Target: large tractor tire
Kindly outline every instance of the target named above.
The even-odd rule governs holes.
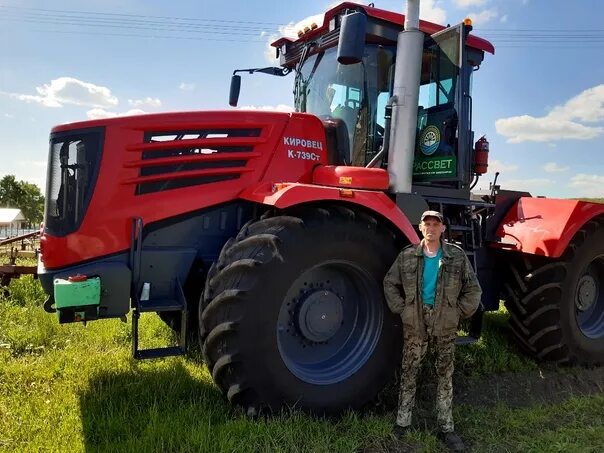
[[[504,287],[504,296],[510,316],[511,329],[521,348],[536,358],[560,363],[593,365],[604,363],[604,225],[596,221],[590,221],[577,233],[560,259],[552,260],[541,257],[529,257],[508,263],[509,276]]]
[[[337,413],[349,408],[359,408],[372,400],[392,376],[399,360],[402,339],[400,320],[388,311],[383,294],[383,278],[397,255],[398,247],[395,235],[369,215],[342,207],[306,208],[252,222],[242,228],[238,236],[226,243],[216,264],[209,273],[200,308],[200,335],[205,361],[216,383],[232,403],[243,406],[249,415],[292,406],[316,413]]]

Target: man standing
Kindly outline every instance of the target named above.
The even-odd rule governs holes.
[[[436,372],[438,379],[436,401],[438,423],[440,430],[440,437],[453,451],[462,451],[465,447],[459,436],[455,433],[452,415],[452,378],[454,366],[454,353],[456,334],[460,318],[469,318],[479,306],[481,295],[481,288],[465,252],[460,247],[440,240],[445,228],[441,212],[427,211],[422,214],[419,228],[424,238],[419,245],[410,245],[403,249],[384,279],[384,289],[387,302],[393,312],[401,315],[403,327],[404,343],[398,413],[394,429],[396,437],[401,438],[411,423],[411,416],[415,401],[417,375],[429,343],[433,345],[436,357]]]

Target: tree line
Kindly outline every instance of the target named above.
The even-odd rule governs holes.
[[[7,208],[16,208],[21,210],[30,228],[38,225],[43,220],[44,206],[45,199],[39,188],[34,184],[19,180],[19,182],[14,175],[5,175],[0,181],[0,207]]]

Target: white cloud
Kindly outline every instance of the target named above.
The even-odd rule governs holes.
[[[39,103],[46,107],[61,107],[62,104],[53,99],[47,98],[41,96],[20,94],[16,93],[7,93],[3,92],[2,94],[9,95],[11,97],[28,103],[33,102]]]
[[[145,99],[132,100],[128,99],[128,104],[134,107],[146,106],[153,107],[158,107],[162,105],[161,101],[157,98],[146,97]]]
[[[554,162],[549,162],[544,165],[543,170],[544,168],[545,172],[552,173],[563,172],[567,171],[571,167],[565,166],[560,166],[558,163]]]
[[[506,23],[508,19],[508,16],[507,15],[503,15],[502,17],[501,15],[500,22],[502,23]]]
[[[243,106],[238,108],[241,110],[250,110],[271,111],[288,112],[292,112],[296,109],[288,105],[283,104],[279,104],[276,106]]]
[[[314,22],[318,26],[323,26],[324,13],[320,13],[320,14],[309,16],[295,23],[291,22],[278,28],[278,33],[267,34],[266,32],[262,32],[260,36],[263,37],[268,36],[264,54],[267,61],[272,64],[277,64],[276,55],[276,49],[270,44],[282,37],[294,39],[298,39],[297,35],[298,31],[308,26],[309,28]]]
[[[30,167],[34,166],[32,167],[46,168],[47,164],[47,160],[38,160],[40,161],[32,160],[27,160],[25,161],[20,161],[17,163],[21,166]]]
[[[423,0],[420,4],[420,19],[443,25],[446,24],[446,19],[447,15],[445,10],[438,5],[440,4],[439,0]]]
[[[35,102],[47,107],[61,107],[66,104],[97,107],[113,107],[118,105],[118,98],[112,95],[109,88],[82,81],[71,77],[62,77],[54,79],[48,84],[36,87],[37,95],[10,93],[1,93],[26,102]]]
[[[505,173],[514,172],[518,170],[519,166],[514,164],[510,164],[504,163],[498,160],[494,160],[490,162],[489,163],[489,167],[488,165],[489,172],[495,173],[496,172]]]
[[[476,13],[468,13],[467,16],[471,19],[474,26],[481,26],[487,23],[498,16],[498,11],[496,8],[492,8]]]
[[[179,89],[183,91],[193,91],[195,88],[195,84],[193,83],[189,83],[181,82],[179,86]]]
[[[335,0],[337,1],[333,1],[327,6],[326,11],[330,10],[335,7],[341,4],[343,2],[340,0]],[[366,3],[356,1],[351,1],[351,3],[364,4],[368,4]]]
[[[565,104],[554,107],[548,114],[542,117],[535,117],[528,115],[524,115],[501,119],[497,120],[495,124],[498,133],[508,138],[509,143],[518,143],[529,141],[546,142],[565,139],[587,140],[595,138],[604,133],[604,127],[598,126],[587,126],[577,121],[593,123],[604,119],[604,84],[586,90],[569,100]]]
[[[92,120],[97,119],[112,118],[120,116],[129,116],[143,114],[148,113],[140,109],[132,109],[128,111],[122,113],[112,112],[105,110],[101,108],[95,108],[86,112],[88,118]]]
[[[583,92],[567,101],[563,106],[557,106],[551,111],[549,115],[555,118],[575,119],[587,122],[596,122],[604,119],[604,84],[602,84],[583,91]]]
[[[37,177],[28,173],[23,173],[15,172],[13,173],[17,180],[22,180],[35,185],[36,185],[44,195],[46,184],[46,177],[45,172],[47,170],[43,169],[39,171],[45,173]]]
[[[527,115],[520,116],[497,120],[495,124],[497,132],[502,135],[508,137],[508,143],[519,143],[527,141],[545,142],[553,140],[571,139],[586,140],[596,138],[604,132],[604,129],[600,127],[588,127],[578,123],[566,120],[555,120],[548,116],[537,118]]]
[[[2,115],[6,118],[12,119],[16,117],[13,114],[5,113]]]
[[[569,186],[579,190],[578,196],[583,197],[604,197],[604,175],[585,174],[581,173],[572,177]]]
[[[464,8],[472,6],[480,6],[484,4],[486,0],[454,0],[455,5],[460,8]]]

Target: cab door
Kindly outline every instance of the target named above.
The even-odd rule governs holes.
[[[469,161],[471,149],[470,97],[469,93],[471,68],[469,72],[465,70],[467,66],[465,55],[465,32],[463,23],[427,37],[424,46],[420,87],[417,130],[413,174],[413,183],[461,188],[470,183],[471,178]]]

